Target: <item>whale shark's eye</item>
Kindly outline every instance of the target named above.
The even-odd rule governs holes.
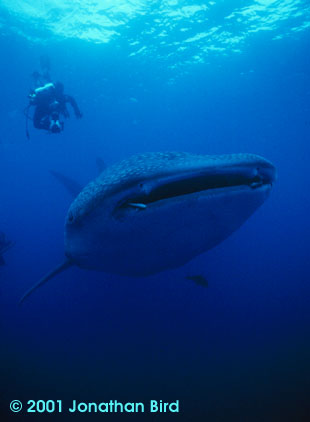
[[[68,221],[72,223],[74,221],[74,217],[72,212],[69,212],[68,217]]]

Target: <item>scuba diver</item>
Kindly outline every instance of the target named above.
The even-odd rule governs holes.
[[[0,232],[0,266],[5,265],[5,262],[2,256],[3,254],[4,253],[13,246],[14,246],[14,242],[8,240],[3,232]]]
[[[77,118],[80,119],[82,114],[74,98],[71,96],[64,94],[64,85],[60,82],[53,83],[49,82],[44,85],[35,89],[34,92],[29,95],[30,101],[30,105],[34,105],[36,108],[33,117],[33,123],[35,128],[49,131],[53,133],[58,133],[62,131],[65,123],[60,121],[60,116],[61,114],[66,118],[70,117],[66,104],[69,103],[72,107]]]
[[[29,95],[30,102],[25,112],[26,118],[26,135],[29,140],[28,123],[28,119],[30,119],[28,112],[31,106],[35,107],[33,118],[33,124],[36,129],[42,129],[52,133],[60,133],[64,128],[64,122],[60,120],[60,115],[63,115],[66,119],[70,117],[66,104],[69,103],[72,107],[77,118],[80,119],[82,114],[74,98],[64,93],[64,85],[60,82],[53,83],[50,76],[50,65],[48,57],[42,56],[40,60],[42,73],[35,71],[32,75],[34,82],[34,87]]]

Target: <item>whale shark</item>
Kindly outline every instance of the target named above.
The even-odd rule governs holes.
[[[73,201],[68,211],[65,223],[64,243],[65,247],[65,260],[43,278],[22,297],[21,302],[33,291],[59,273],[72,266],[126,276],[147,276],[182,266],[194,258],[219,244],[239,228],[268,197],[276,177],[276,170],[272,163],[255,154],[202,155],[179,152],[156,152],[136,155],[108,167],[93,181],[86,185]]]

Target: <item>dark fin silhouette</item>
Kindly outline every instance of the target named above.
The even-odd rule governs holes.
[[[186,279],[193,281],[195,284],[204,287],[208,287],[208,280],[202,275],[193,275],[191,276],[187,276]]]
[[[0,266],[4,266],[6,264],[4,259],[0,254]]]
[[[56,171],[50,170],[50,173],[59,181],[60,181],[69,193],[71,195],[75,198],[81,191],[82,187],[79,183],[72,179]]]
[[[28,296],[45,283],[60,273],[67,269],[73,265],[71,261],[67,260],[61,264],[54,269],[45,276],[35,285],[25,293],[19,302],[20,306]]]
[[[100,174],[106,169],[106,165],[103,159],[99,157],[96,160],[97,169],[99,174]]]

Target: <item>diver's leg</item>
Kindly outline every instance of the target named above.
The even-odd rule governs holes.
[[[49,121],[49,116],[47,112],[46,114],[46,110],[43,110],[39,108],[41,107],[36,107],[33,118],[33,124],[36,129],[40,129],[49,130],[49,126],[50,122]]]

